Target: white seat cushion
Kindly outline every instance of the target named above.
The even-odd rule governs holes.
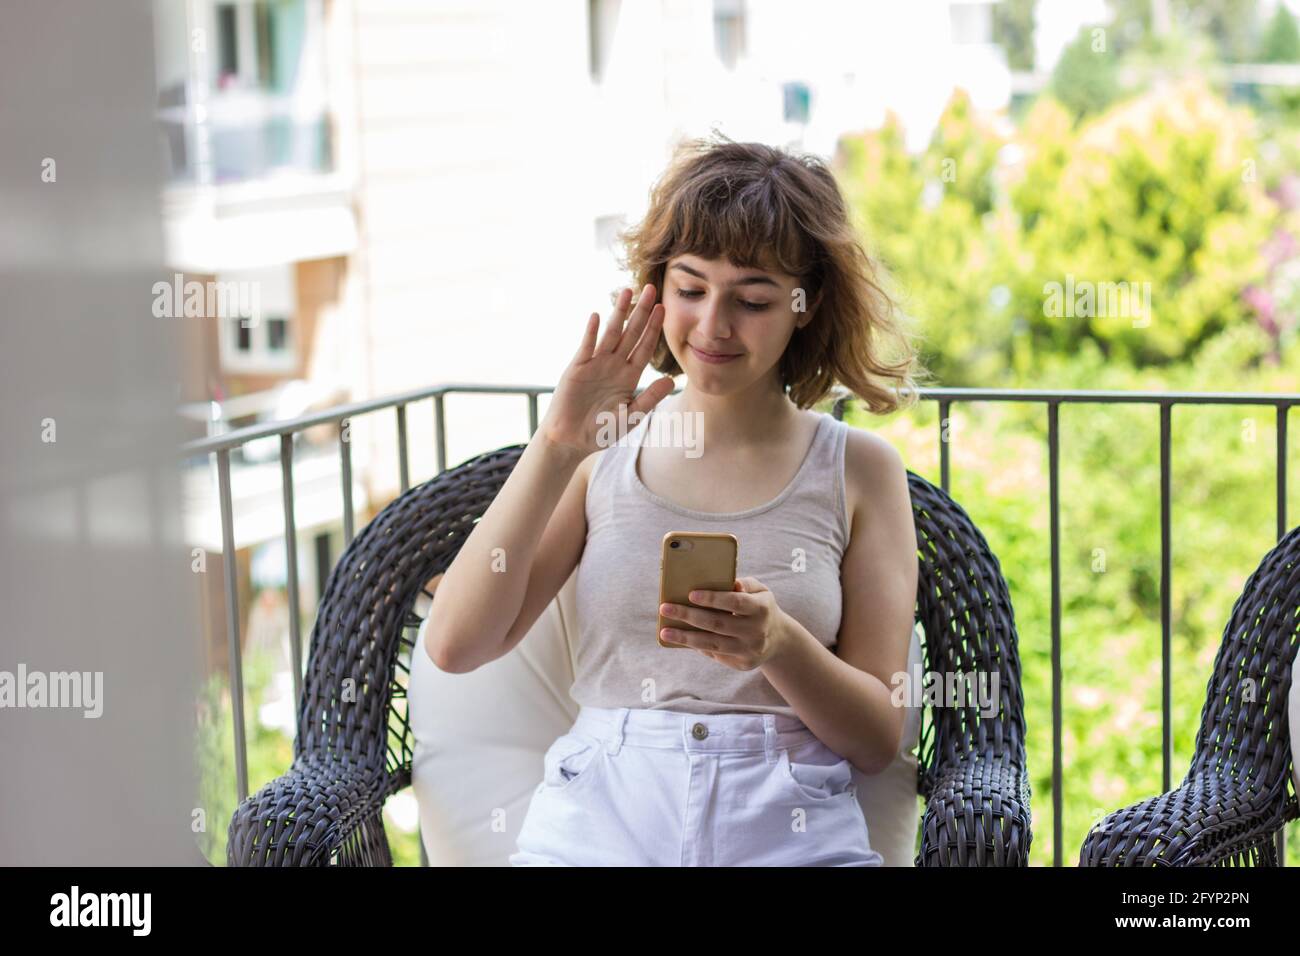
[[[568,695],[575,676],[572,638],[576,638],[576,570],[519,645],[509,654],[465,675],[440,671],[425,651],[423,626],[413,654],[408,698],[414,743],[412,778],[430,865],[506,865],[535,788],[542,778],[543,753],[575,720],[579,707]],[[913,866],[919,811],[916,789],[917,760],[914,751],[920,737],[921,709],[909,707],[899,757],[877,776],[854,773],[872,844],[888,866]],[[914,629],[909,667],[922,660],[919,638]]]
[[[465,675],[442,672],[427,655],[422,626],[412,656],[408,701],[414,744],[411,776],[430,865],[506,865],[535,788],[542,778],[542,755],[572,724],[578,709],[567,693],[575,677],[567,646],[562,609],[572,609],[574,577],[544,611],[514,651]]]

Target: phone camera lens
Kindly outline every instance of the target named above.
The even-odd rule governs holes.
[[[677,548],[680,546],[680,542],[678,540],[674,540],[670,542],[670,548]]]

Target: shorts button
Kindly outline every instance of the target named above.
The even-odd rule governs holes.
[[[708,735],[708,731],[706,726],[702,723],[696,723],[692,729],[693,736],[698,740],[704,740]]]

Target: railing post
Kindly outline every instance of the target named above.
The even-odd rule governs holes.
[[[1063,802],[1061,638],[1059,499],[1059,404],[1054,401],[1048,404],[1049,486],[1049,538],[1051,577],[1051,650],[1052,764],[1053,818],[1053,867],[1063,866]]]
[[[405,493],[409,488],[408,436],[407,431],[406,404],[397,405],[397,429],[399,460],[399,470],[400,492]]]
[[[296,547],[296,526],[292,467],[293,437],[292,433],[282,435],[280,451],[284,521],[284,544],[286,551],[286,562],[292,666],[295,708],[295,726],[298,713],[298,706],[302,700],[302,654],[300,624],[300,601]]]
[[[445,419],[444,394],[440,392],[433,397],[436,414],[436,438],[437,472],[439,475],[446,470],[446,442]]]
[[[950,493],[949,468],[949,446],[951,441],[950,414],[951,402],[947,399],[939,399],[940,458],[940,470],[941,488],[946,493]]]
[[[1161,503],[1161,614],[1162,638],[1162,791],[1168,793],[1171,788],[1172,741],[1171,712],[1171,585],[1172,571],[1171,538],[1171,421],[1172,403],[1163,400],[1160,404],[1160,473]]]
[[[230,687],[236,766],[238,800],[242,803],[248,796],[247,750],[243,706],[242,662],[240,642],[239,610],[229,459],[229,449],[221,449],[217,454],[217,461],[223,547],[223,559],[227,604],[227,625]]]
[[[1279,542],[1287,534],[1287,429],[1289,406],[1286,402],[1280,402],[1276,409],[1277,416],[1276,431],[1277,538]],[[1284,824],[1277,833],[1277,847],[1279,866],[1285,866],[1286,828]],[[1292,672],[1292,680],[1296,680],[1296,665],[1293,661]]]
[[[352,491],[350,419],[341,419],[339,425],[339,440],[343,499],[344,549],[352,542],[354,535],[354,521]]]

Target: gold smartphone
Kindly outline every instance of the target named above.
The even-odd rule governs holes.
[[[692,590],[734,590],[738,558],[738,539],[731,533],[670,532],[662,539],[660,605],[670,603],[685,606],[693,606],[688,596]],[[661,635],[662,628],[669,627],[685,630],[702,630],[690,624],[659,615],[656,636],[658,642],[662,647],[682,648],[688,645],[664,641]]]

